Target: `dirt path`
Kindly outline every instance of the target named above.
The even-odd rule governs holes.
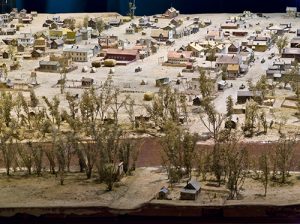
[[[124,209],[129,209],[138,207],[138,206],[151,200],[153,197],[167,181],[167,177],[163,174],[159,173],[156,168],[142,168],[133,176],[128,178],[128,180],[125,180],[127,187],[127,191],[122,192],[124,193],[116,200],[109,206],[113,208]]]

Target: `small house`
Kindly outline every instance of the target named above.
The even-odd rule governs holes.
[[[261,52],[265,52],[269,47],[271,43],[271,40],[269,36],[258,35],[256,36],[248,42],[248,47],[249,47],[255,50],[256,51]]]
[[[173,38],[173,31],[166,30],[160,29],[153,29],[151,32],[151,37],[157,41],[160,42],[167,42],[168,40],[172,40]]]
[[[32,58],[38,58],[43,56],[44,55],[44,51],[40,50],[33,50],[31,53]]]
[[[53,40],[50,44],[50,48],[53,49],[58,49],[63,47],[64,46],[64,42],[63,39],[57,39]]]
[[[158,199],[161,200],[167,200],[168,198],[169,192],[168,188],[166,188],[165,186],[161,188],[158,194]]]
[[[52,19],[53,21],[53,22],[57,23],[61,22],[61,17],[58,15],[53,15]]]
[[[162,16],[165,18],[171,19],[176,17],[181,13],[173,7],[170,8],[166,10],[166,11]]]
[[[282,58],[292,58],[298,61],[299,63],[300,59],[300,48],[284,48],[282,54]]]
[[[98,42],[102,50],[103,49],[114,48],[118,48],[118,39],[119,41],[118,37],[113,35],[109,36],[103,35],[98,38]]]
[[[126,34],[134,34],[135,33],[135,29],[134,28],[130,26],[131,27],[126,28]]]
[[[109,22],[110,27],[111,26],[118,27],[122,24],[122,20],[119,18],[113,18],[115,19],[111,19]]]
[[[37,38],[34,42],[34,49],[37,50],[46,51],[46,48],[47,44],[45,38],[41,37]]]
[[[228,78],[232,78],[235,79],[240,73],[240,65],[238,64],[229,64],[227,67]]]
[[[180,195],[180,199],[183,200],[196,200],[199,194],[201,189],[200,184],[199,182],[194,180],[195,181],[189,181],[185,187],[181,190]]]
[[[31,13],[30,13],[32,17],[37,17],[38,15],[37,11],[31,11]]]
[[[24,44],[26,46],[32,46],[34,43],[34,38],[32,34],[30,33],[21,33],[17,40],[18,42],[18,44]]]
[[[68,31],[66,35],[65,42],[67,44],[75,44],[81,41],[82,39],[82,34],[80,32],[72,31]]]
[[[192,56],[196,57],[200,57],[203,52],[204,54],[204,49],[205,51],[204,47],[203,47],[197,42],[193,42],[189,44],[188,43],[187,49],[188,51],[192,51]]]
[[[139,21],[139,26],[144,27],[149,27],[153,24],[150,22],[150,17],[146,16],[144,16],[140,18]]]
[[[297,7],[286,7],[286,12],[288,16],[293,17],[297,17]]]
[[[223,41],[224,37],[224,35],[222,31],[220,30],[208,30],[206,35],[205,38],[208,41]]]
[[[169,51],[167,56],[168,60],[167,63],[174,64],[182,64],[187,65],[188,63],[192,63],[192,51]]]
[[[181,19],[173,18],[170,22],[170,24],[175,25],[173,26],[177,27],[181,26],[183,22],[182,21]]]
[[[238,54],[240,51],[240,47],[239,43],[233,43],[229,45],[228,48],[228,53],[231,54]]]
[[[228,65],[240,65],[242,60],[240,56],[238,55],[232,55],[224,54],[226,55],[221,55],[217,57],[216,62],[216,67],[220,69],[224,67],[226,67],[226,69]]]
[[[60,66],[59,62],[55,61],[43,61],[43,60],[39,62],[39,66],[38,70],[44,72],[60,72]]]
[[[239,24],[235,23],[226,23],[221,25],[221,29],[238,29],[239,28]]]
[[[239,104],[243,104],[247,102],[248,100],[252,99],[258,102],[259,103],[263,102],[262,101],[262,95],[261,91],[238,91],[237,94],[237,103]]]
[[[24,24],[31,24],[33,19],[31,15],[27,15],[21,18],[21,22]]]

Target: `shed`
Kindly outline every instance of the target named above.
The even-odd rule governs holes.
[[[238,91],[237,94],[237,103],[239,104],[243,104],[247,102],[247,100],[253,99],[254,100],[258,102],[259,103],[263,102],[262,101],[262,95],[261,91]]]
[[[40,50],[33,50],[31,54],[33,58],[37,58],[43,56],[44,52]]]
[[[196,200],[201,189],[200,183],[198,181],[192,180],[194,181],[189,181],[185,187],[181,190],[180,195],[180,199],[183,200]]]
[[[160,200],[164,200],[168,199],[169,192],[168,188],[166,188],[165,186],[161,188],[158,194],[158,199]]]
[[[51,49],[57,49],[64,46],[64,40],[62,39],[55,39],[57,40],[53,40],[51,43]]]

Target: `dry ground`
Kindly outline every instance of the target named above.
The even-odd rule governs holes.
[[[71,173],[67,174],[64,186],[59,185],[59,179],[53,175],[44,173],[42,177],[30,176],[25,176],[18,174],[14,174],[10,177],[6,177],[3,173],[0,178],[0,194],[1,196],[0,207],[28,207],[61,206],[106,206],[114,208],[127,209],[134,208],[149,201],[162,186],[165,185],[166,177],[164,174],[157,173],[155,168],[140,168],[131,176],[125,177],[115,185],[114,190],[110,192],[106,191],[106,185],[97,183],[96,179],[87,180],[84,173]]]
[[[196,201],[179,201],[180,189],[185,185],[184,181],[170,188],[171,192],[170,197],[173,200],[156,200],[155,196],[162,186],[168,186],[167,177],[165,173],[159,168],[140,168],[135,171],[134,176],[125,177],[118,183],[116,183],[114,189],[110,192],[106,191],[105,185],[97,183],[96,179],[86,180],[85,175],[81,173],[69,173],[66,178],[64,186],[59,185],[59,181],[54,175],[46,174],[40,177],[32,176],[23,176],[19,173],[7,178],[3,173],[0,178],[0,194],[1,196],[0,207],[29,207],[84,206],[92,206],[107,207],[119,209],[131,209],[136,208],[148,202],[173,204],[180,205],[195,205],[199,206],[204,205],[258,204],[270,204],[277,205],[294,204],[299,203],[300,193],[300,188],[299,173],[294,173],[290,179],[290,183],[285,185],[273,184],[271,181],[268,191],[267,197],[262,196],[264,190],[262,184],[252,179],[247,179],[241,192],[242,198],[239,200],[230,201],[226,200],[228,193],[224,186],[219,188],[210,186],[211,182],[201,181],[202,189],[200,195]]]

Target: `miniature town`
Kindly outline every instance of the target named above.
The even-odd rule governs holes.
[[[209,205],[258,204],[299,204],[300,190],[299,170],[300,92],[299,88],[300,76],[300,22],[297,8],[287,7],[286,13],[267,14],[245,11],[239,14],[215,14],[183,15],[176,9],[171,7],[161,14],[150,16],[135,16],[135,6],[131,4],[129,14],[125,16],[115,13],[44,14],[14,9],[9,13],[0,15],[0,112],[0,163],[1,167],[0,184],[0,207],[43,206],[48,203],[52,206],[102,206],[125,209],[135,208],[146,203],[203,206]]]

